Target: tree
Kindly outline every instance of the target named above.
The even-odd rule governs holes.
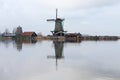
[[[18,28],[14,28],[12,33],[15,34],[17,29]]]
[[[22,27],[18,26],[16,30],[15,34],[19,35],[22,34],[23,30],[22,32]]]
[[[4,33],[7,34],[11,33],[10,32],[9,29],[6,28]]]

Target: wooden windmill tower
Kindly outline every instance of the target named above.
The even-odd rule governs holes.
[[[58,10],[56,8],[56,19],[47,19],[47,21],[54,21],[55,23],[55,27],[53,31],[51,31],[54,37],[55,36],[64,36],[64,33],[67,31],[64,31],[62,21],[63,23],[64,19],[58,18],[57,14],[58,16]]]

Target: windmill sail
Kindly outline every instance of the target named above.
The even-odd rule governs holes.
[[[58,11],[56,8],[56,18],[57,20]]]
[[[55,21],[55,19],[47,19],[47,21]]]

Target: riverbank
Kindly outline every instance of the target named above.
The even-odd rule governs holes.
[[[54,36],[50,35],[44,36],[39,36],[39,35],[35,38],[33,39],[37,41],[46,40],[54,40],[61,41],[70,42],[74,42],[87,41],[116,41],[120,39],[120,37],[118,36],[85,36],[79,35],[73,34],[75,35],[71,34],[73,35],[59,36]],[[0,37],[0,40],[15,40],[15,38],[9,37]]]
[[[88,40],[92,41],[90,40],[95,41],[115,41],[120,39],[120,37],[116,36],[84,36],[76,35],[62,36],[53,36],[50,35],[46,36],[37,36],[37,40],[53,40],[64,41],[73,42],[86,41],[90,41]]]

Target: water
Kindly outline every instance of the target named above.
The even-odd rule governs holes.
[[[7,41],[0,41],[0,80],[120,80],[120,41],[94,41],[83,41],[80,43],[66,43],[60,42],[46,41],[42,41],[31,43],[26,41],[22,42],[17,42],[9,40]]]

